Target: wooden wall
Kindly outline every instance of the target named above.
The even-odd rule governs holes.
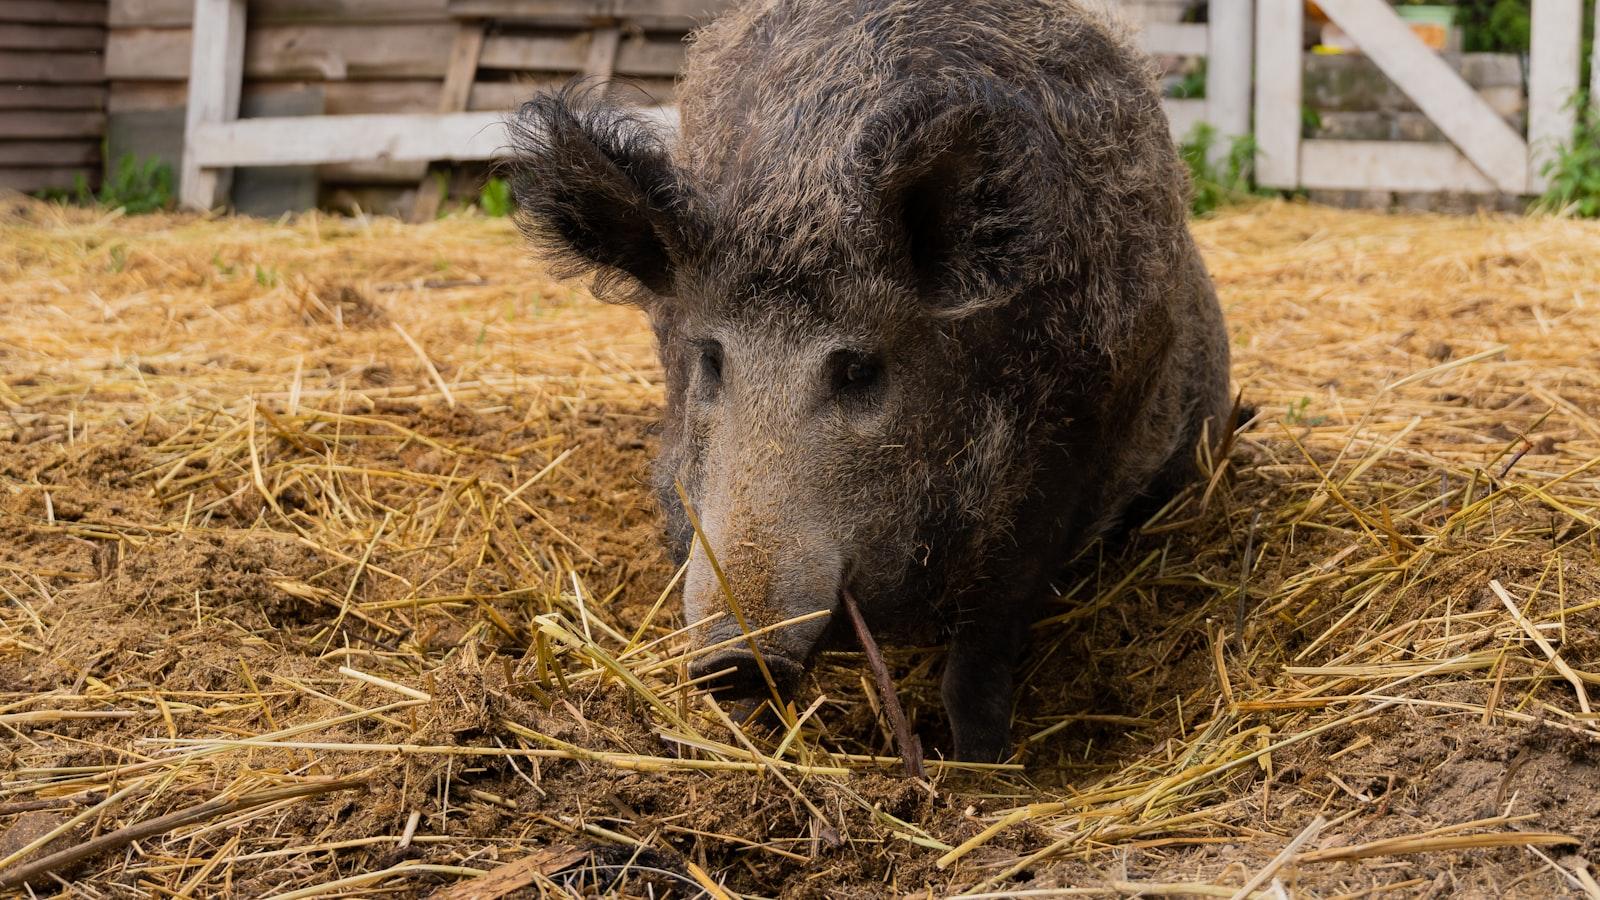
[[[99,180],[106,97],[103,54],[107,6],[104,0],[0,0],[0,187],[29,192],[53,188],[72,189],[81,176],[95,187]]]
[[[615,77],[638,86],[654,102],[671,103],[674,77],[683,59],[685,33],[728,3],[724,0],[251,0],[242,109],[243,116],[424,112],[436,111],[459,22],[474,16],[490,22],[468,106],[470,110],[510,110],[540,87],[560,84],[585,70],[596,24],[621,22],[623,33],[615,58]],[[160,156],[176,164],[181,149],[192,0],[111,0],[104,72],[109,80],[110,153]],[[323,204],[402,212],[425,169],[417,164],[328,165],[300,175],[315,178]]]

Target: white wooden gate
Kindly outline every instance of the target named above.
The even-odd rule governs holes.
[[[1445,135],[1449,142],[1306,140],[1301,139],[1303,0],[1257,0],[1255,117],[1258,181],[1268,187],[1308,189],[1536,193],[1544,189],[1542,169],[1560,143],[1570,139],[1576,121],[1571,99],[1579,88],[1583,0],[1533,0],[1527,139],[1515,131],[1438,54],[1420,42],[1385,0],[1318,0],[1318,5]]]

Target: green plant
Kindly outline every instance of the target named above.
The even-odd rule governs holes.
[[[1467,52],[1495,52],[1526,53],[1529,48],[1531,28],[1531,11],[1530,0],[1461,0],[1457,4],[1457,23],[1462,30],[1463,49]]]
[[[1192,184],[1191,214],[1204,217],[1220,208],[1267,194],[1254,186],[1253,164],[1257,146],[1253,135],[1243,135],[1230,141],[1226,154],[1219,159],[1212,158],[1219,139],[1215,128],[1208,123],[1202,122],[1197,124],[1179,146],[1179,154],[1189,170]]]
[[[1555,155],[1543,168],[1542,172],[1549,181],[1548,187],[1534,205],[1535,210],[1552,214],[1589,218],[1600,218],[1600,113],[1590,107],[1584,94],[1580,93],[1572,102],[1579,111],[1579,120],[1571,141],[1560,146]]]
[[[1300,110],[1301,130],[1301,137],[1307,139],[1313,139],[1319,136],[1323,123],[1320,113],[1315,107],[1303,103]]]
[[[1312,416],[1307,414],[1313,399],[1307,396],[1303,396],[1297,400],[1291,403],[1286,411],[1284,422],[1291,425],[1301,425],[1313,427],[1326,424],[1329,418],[1321,415]]]
[[[1175,82],[1168,86],[1165,93],[1167,97],[1182,99],[1203,99],[1206,95],[1207,69],[1207,60],[1201,59],[1199,64],[1189,69]]]
[[[120,208],[129,214],[141,214],[167,209],[172,205],[174,193],[174,181],[171,167],[156,157],[151,157],[141,160],[130,154],[125,154],[107,171],[98,195],[91,191],[80,175],[76,191],[76,201],[83,205],[97,205],[111,209]]]
[[[506,179],[491,176],[485,183],[480,191],[478,204],[483,213],[491,217],[506,217],[514,211],[515,205],[510,186]]]

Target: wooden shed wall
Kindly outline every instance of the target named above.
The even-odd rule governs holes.
[[[437,110],[454,38],[463,19],[478,16],[490,22],[467,109],[510,110],[541,86],[557,85],[584,71],[596,22],[608,21],[600,12],[621,13],[623,33],[615,59],[616,78],[636,84],[655,102],[672,102],[673,79],[682,62],[685,35],[691,26],[727,4],[722,0],[271,0],[252,0],[250,6],[242,110],[244,116],[424,112]],[[104,72],[109,80],[110,154],[161,155],[175,164],[181,151],[192,0],[111,0]],[[372,163],[324,166],[298,176],[320,185],[320,202],[402,212],[425,170],[421,164]],[[517,10],[515,20],[497,14]]]
[[[93,186],[98,183],[105,122],[106,92],[103,53],[106,37],[107,4],[102,0],[0,0],[0,187],[29,192],[53,188],[72,189],[81,176]]]

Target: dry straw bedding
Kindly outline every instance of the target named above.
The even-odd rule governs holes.
[[[1600,227],[1556,220],[1387,217],[1266,203],[1195,225],[1231,321],[1238,383],[1261,413],[1199,486],[1131,539],[1063,562],[1058,609],[1038,627],[1017,704],[1018,765],[985,771],[931,763],[927,782],[902,778],[876,692],[857,654],[828,656],[796,705],[796,729],[736,735],[690,683],[644,476],[660,380],[642,317],[548,281],[504,222],[459,217],[424,226],[310,216],[278,223],[184,217],[126,218],[6,200],[0,244],[0,879],[79,896],[561,895],[860,897],[892,896],[1600,896],[1585,860],[1600,856],[1600,717]],[[936,649],[891,650],[900,695],[931,748],[941,743]]]

